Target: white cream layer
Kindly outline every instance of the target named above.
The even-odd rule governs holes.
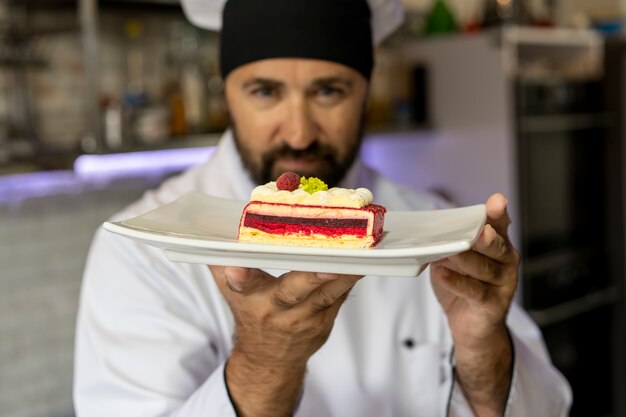
[[[372,203],[373,197],[371,191],[365,188],[349,189],[336,187],[332,188],[327,191],[319,191],[311,194],[300,188],[293,191],[278,190],[276,186],[276,182],[271,182],[257,187],[252,191],[251,197],[251,201],[257,201],[270,203],[291,204],[296,204],[310,206],[324,206],[339,207],[362,208]]]

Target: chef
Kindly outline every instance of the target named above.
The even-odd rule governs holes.
[[[432,416],[566,416],[572,399],[568,384],[551,364],[538,328],[512,300],[517,286],[519,257],[506,235],[509,223],[504,196],[496,194],[487,201],[488,221],[473,249],[432,264],[427,271],[415,279],[277,271],[171,263],[161,250],[98,230],[85,269],[77,329],[74,402],[78,417],[206,417],[357,416],[361,417]],[[202,16],[220,8],[208,1],[190,0],[184,4],[190,19],[205,26],[221,24],[221,68],[232,123],[209,162],[168,181],[116,216],[119,220],[138,215],[193,191],[247,202],[252,189],[286,171],[320,177],[331,184],[349,188],[366,187],[390,210],[421,210],[442,207],[434,196],[403,189],[361,164],[357,158],[373,61],[373,45],[392,31],[402,14],[394,2],[386,0],[228,0],[220,18]]]

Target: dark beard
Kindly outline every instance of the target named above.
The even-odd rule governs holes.
[[[247,148],[241,140],[235,123],[231,119],[234,140],[244,165],[255,184],[260,185],[277,179],[283,172],[276,165],[277,160],[283,157],[294,158],[301,158],[314,157],[320,162],[314,172],[295,172],[302,176],[319,178],[331,187],[338,185],[345,176],[358,155],[362,141],[365,121],[363,117],[355,137],[351,139],[350,147],[345,157],[340,159],[337,151],[333,146],[321,143],[315,139],[308,148],[300,150],[293,149],[284,143],[264,153],[258,163],[253,156],[252,151]]]

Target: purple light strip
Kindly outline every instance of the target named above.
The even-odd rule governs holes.
[[[76,179],[71,171],[52,171],[48,172],[37,172],[25,174],[19,174],[0,177],[0,204],[13,205],[17,204],[26,199],[31,198],[62,194],[76,193],[82,190],[81,184]]]
[[[206,162],[215,151],[215,147],[202,147],[126,153],[101,155],[82,155],[75,162],[73,171],[52,171],[0,176],[0,204],[11,206],[19,205],[23,201],[31,198],[73,194],[83,191],[104,186],[111,180],[127,177],[143,177],[158,178],[163,175],[182,171],[189,168]]]
[[[81,155],[74,163],[74,173],[81,178],[88,178],[100,179],[104,177],[113,177],[140,175],[152,175],[176,171],[181,171],[206,162],[215,151],[215,147],[204,147],[200,148],[187,148],[162,150],[100,155]]]

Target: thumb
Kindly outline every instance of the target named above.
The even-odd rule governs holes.
[[[498,193],[491,196],[486,203],[487,219],[487,224],[491,225],[496,232],[501,236],[508,237],[508,228],[511,222],[507,209],[508,205],[508,200],[501,194]]]
[[[251,292],[269,279],[270,279],[270,276],[264,272],[258,269],[235,267],[224,267],[224,276],[226,284],[231,291],[244,294]]]

